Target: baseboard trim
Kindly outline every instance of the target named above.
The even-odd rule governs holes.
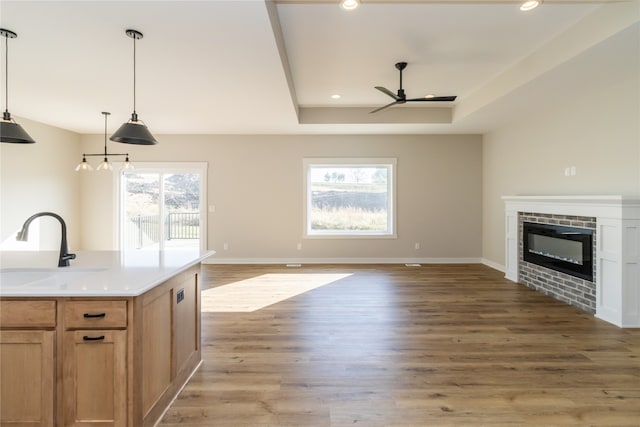
[[[483,258],[481,261],[481,263],[489,267],[504,273],[505,271],[505,266],[494,262]]]
[[[425,264],[484,264],[484,260],[480,258],[417,258],[372,258],[366,257],[336,258],[219,258],[214,256],[207,259],[201,263],[206,264],[303,264],[400,264],[414,263]]]

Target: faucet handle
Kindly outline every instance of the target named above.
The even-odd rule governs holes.
[[[74,259],[76,258],[76,254],[68,253],[66,254],[61,254],[59,260],[58,267],[67,267],[70,265],[69,260]]]

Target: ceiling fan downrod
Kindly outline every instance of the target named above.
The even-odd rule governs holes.
[[[395,67],[399,70],[400,74],[399,88],[398,93],[398,97],[402,99],[406,99],[406,97],[405,93],[403,89],[403,81],[402,77],[403,75],[403,71],[407,66],[407,62],[399,62],[395,64]]]

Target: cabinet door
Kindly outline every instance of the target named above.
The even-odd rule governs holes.
[[[21,331],[5,330],[0,332],[0,426],[53,426],[54,384],[54,343],[55,331],[34,330],[30,331]]]
[[[102,426],[126,426],[126,392],[127,376],[126,357],[126,330],[82,330],[65,332],[63,370],[64,368],[64,408],[65,426],[94,426],[98,424]]]
[[[153,295],[145,301],[143,306],[142,353],[142,373],[143,383],[142,392],[143,414],[146,416],[170,385],[174,377],[173,360],[173,316],[172,289],[161,289],[162,292]]]
[[[174,300],[175,323],[174,330],[176,354],[176,366],[177,374],[184,369],[193,369],[194,358],[200,359],[198,352],[200,348],[200,294],[197,281],[199,277],[195,274],[186,277],[182,282],[175,285],[174,292],[177,296]]]

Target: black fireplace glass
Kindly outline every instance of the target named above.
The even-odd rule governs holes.
[[[523,227],[523,257],[525,261],[587,280],[593,281],[593,230],[584,228],[524,222]]]

